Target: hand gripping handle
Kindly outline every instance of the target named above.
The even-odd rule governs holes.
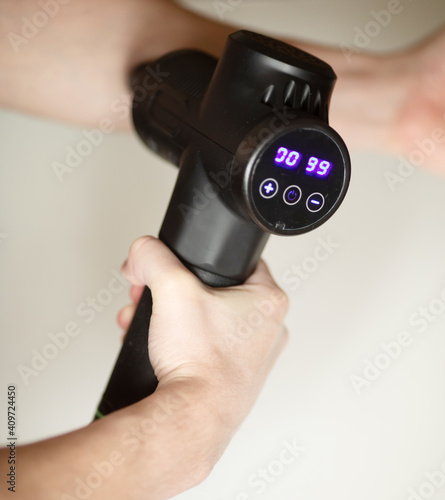
[[[148,339],[153,303],[152,295],[149,288],[145,287],[131,323],[107,386],[95,415],[95,420],[120,409],[135,403],[151,395],[156,389],[158,382],[149,359]],[[209,286],[216,287],[234,286],[241,283],[241,280],[230,279],[207,272],[186,264],[187,267],[205,283]]]

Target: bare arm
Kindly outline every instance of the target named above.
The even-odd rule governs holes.
[[[46,14],[37,0],[3,0],[0,5],[0,105],[50,118],[60,119],[85,126],[97,126],[103,118],[111,118],[117,130],[129,129],[128,113],[122,112],[122,103],[128,102],[129,89],[127,83],[129,71],[140,63],[154,59],[169,51],[186,47],[203,49],[216,55],[220,52],[226,37],[233,29],[201,18],[177,6],[170,0],[70,0],[54,0],[59,9],[52,17]],[[45,20],[45,15],[47,20],[40,29],[37,25]]]
[[[118,499],[166,499],[196,485],[206,477],[223,450],[232,432],[230,422],[220,422],[217,407],[198,382],[176,382],[161,388],[147,400],[72,433],[23,447],[18,450],[16,491],[15,499],[68,500],[87,497],[85,493],[94,491],[94,498],[107,500]],[[3,467],[7,462],[8,450],[0,450],[0,461]],[[4,484],[2,484],[0,498],[9,498]]]

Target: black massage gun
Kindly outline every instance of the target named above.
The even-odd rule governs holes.
[[[253,271],[270,234],[295,235],[315,229],[330,218],[343,201],[350,180],[350,158],[343,140],[328,124],[328,108],[336,76],[330,65],[309,54],[280,41],[247,31],[239,31],[229,36],[220,60],[197,50],[183,50],[170,53],[155,62],[138,67],[132,75],[134,125],[139,136],[150,149],[179,167],[179,173],[159,237],[197,277],[209,286],[223,287],[241,284]],[[156,390],[157,380],[149,361],[148,334],[152,305],[150,289],[145,288],[97,413],[98,418],[143,399]]]

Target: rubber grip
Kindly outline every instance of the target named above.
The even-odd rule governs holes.
[[[111,376],[96,413],[95,419],[99,418],[139,401],[153,393],[157,387],[158,381],[149,360],[148,347],[148,334],[152,312],[152,295],[149,288],[145,287],[133,318]]]

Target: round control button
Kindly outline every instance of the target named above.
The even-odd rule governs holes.
[[[308,198],[306,204],[307,207],[310,212],[317,212],[323,208],[325,201],[325,200],[324,196],[320,193],[312,193]]]
[[[295,185],[290,185],[285,191],[283,195],[284,202],[289,205],[293,205],[297,204],[300,200],[302,195],[302,191],[299,187]]]
[[[277,194],[278,190],[278,184],[276,180],[272,178],[268,178],[263,181],[260,186],[259,192],[263,198],[268,199],[272,198]]]

